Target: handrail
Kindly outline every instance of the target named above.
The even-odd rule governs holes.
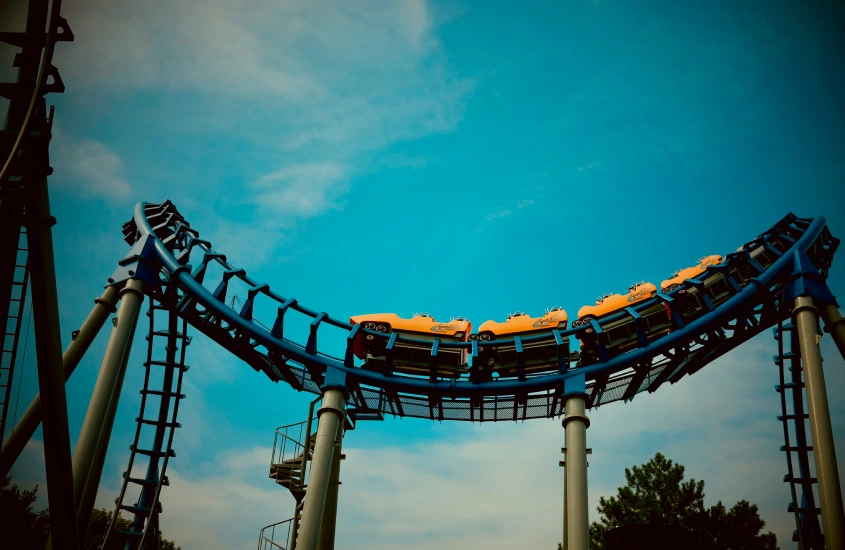
[[[289,543],[289,538],[291,529],[291,525],[294,519],[294,517],[266,526],[260,530],[258,542],[258,550],[266,550],[266,542],[277,548],[283,550],[287,548],[274,541],[277,527],[284,524],[288,524],[288,528],[285,537],[285,541]],[[267,537],[265,533],[269,528],[271,531],[271,536]],[[265,543],[262,549],[262,542]]]

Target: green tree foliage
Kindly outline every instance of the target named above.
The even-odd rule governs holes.
[[[606,499],[601,496],[598,508],[601,520],[590,525],[590,547],[594,550],[601,550],[605,547],[604,534],[614,528],[631,525],[647,525],[680,527],[691,531],[700,544],[701,550],[778,550],[776,536],[771,532],[760,534],[766,523],[760,518],[757,506],[744,500],[737,502],[729,511],[721,501],[709,508],[704,507],[704,481],[684,480],[684,468],[659,453],[644,465],[625,469],[627,486],[619,488],[619,494]]]
[[[31,491],[21,491],[7,476],[0,484],[0,537],[5,547],[26,550],[32,549],[43,550],[49,534],[50,526],[49,512],[45,510],[37,513],[31,509],[37,498],[37,487]],[[104,509],[94,509],[92,515],[87,537],[82,550],[99,550],[110,523],[112,514]],[[144,550],[182,550],[173,542],[162,538],[158,548],[153,537],[148,537],[144,545]],[[113,533],[103,550],[123,550],[126,537]],[[122,516],[116,521],[115,531],[129,531],[131,522]]]
[[[10,477],[4,477],[0,483],[0,532],[5,548],[18,548],[22,549],[35,548],[44,549],[49,531],[49,514],[45,511],[37,513],[31,509],[37,498],[37,487],[31,491],[20,490],[16,485],[12,484]]]

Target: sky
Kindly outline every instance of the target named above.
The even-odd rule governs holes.
[[[119,231],[138,201],[172,200],[194,228],[252,276],[309,307],[341,318],[364,313],[429,311],[439,320],[463,314],[477,325],[519,309],[538,316],[547,306],[562,305],[573,315],[603,292],[622,292],[635,280],[658,282],[704,255],[730,253],[787,214],[825,217],[834,236],[845,236],[845,11],[841,2],[657,2],[635,1],[491,2],[376,1],[114,2],[80,0],[62,5],[77,40],[57,45],[55,59],[67,91],[47,98],[56,107],[50,185],[63,343],[79,327],[128,248]],[[345,438],[338,522],[339,549],[423,548],[464,549],[555,548],[561,536],[563,430],[558,419],[478,424],[391,419],[361,424]],[[783,548],[794,548],[781,426],[773,339],[768,331],[699,372],[659,391],[589,411],[589,495],[592,520],[600,496],[612,496],[625,482],[623,470],[661,453],[686,467],[686,477],[705,480],[706,505],[753,501]],[[293,498],[267,478],[274,428],[305,419],[310,397],[262,376],[195,333],[176,438],[163,496],[162,531],[185,549],[252,548],[261,527],[293,516]],[[142,388],[144,350],[137,346],[131,357],[97,502],[111,510],[128,459]],[[77,440],[108,337],[104,329],[67,385],[71,439]],[[820,340],[841,472],[845,467],[845,363],[827,336]],[[39,487],[39,504],[46,505],[40,430],[12,471],[16,484]],[[37,392],[34,337],[30,331],[16,386],[19,416]],[[4,31],[23,22],[12,0],[2,8]],[[833,294],[845,293],[842,259],[829,272]],[[13,49],[1,49],[0,76],[10,81]]]

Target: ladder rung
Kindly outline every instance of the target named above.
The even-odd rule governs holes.
[[[136,515],[149,516],[153,508],[149,508],[132,505],[120,505],[119,508],[128,511]],[[157,513],[161,513],[162,511],[161,505],[159,501],[155,508]]]
[[[775,385],[775,391],[780,392],[785,389],[789,389],[804,388],[804,382],[794,382],[796,383],[791,383],[779,384]]]
[[[161,458],[167,456],[172,457],[176,456],[174,449],[169,449],[167,452],[163,451],[157,451],[141,449],[136,449],[134,445],[130,445],[130,450],[140,454],[152,457],[157,457]]]
[[[805,419],[809,417],[809,415],[807,414],[788,414],[786,415],[779,415],[777,416],[777,420],[781,421],[788,420],[801,419]]]
[[[176,397],[179,399],[186,398],[185,394],[183,394],[176,392],[156,390],[142,389],[139,393],[143,394],[152,395],[156,395],[166,397]]]
[[[814,447],[810,446],[788,446],[784,445],[780,447],[780,451],[812,451]]]
[[[137,478],[127,477],[125,471],[123,475],[126,480],[139,485],[154,486],[158,485],[158,480],[148,480],[141,478]],[[165,475],[162,479],[162,486],[169,486],[169,479]]]
[[[190,368],[186,365],[182,365],[177,362],[164,361],[158,360],[154,360],[143,363],[146,366],[159,366],[175,368],[179,368],[184,371],[186,371]]]
[[[788,482],[800,484],[813,484],[817,483],[817,478],[797,478],[786,474],[783,478],[783,482]]]
[[[809,512],[817,515],[821,513],[821,509],[816,507],[812,508],[808,507],[798,507],[798,511],[803,513]],[[795,512],[795,507],[793,501],[788,503],[787,511],[791,513]]]
[[[149,425],[162,426],[168,428],[181,428],[181,424],[177,422],[168,422],[156,420],[147,419],[143,419],[139,417],[136,418],[136,422]]]

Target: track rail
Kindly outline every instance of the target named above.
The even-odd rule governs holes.
[[[637,312],[664,303],[672,313],[673,332],[651,342],[641,337],[640,347],[612,358],[599,337],[597,363],[578,367],[576,355],[560,355],[556,372],[475,382],[467,379],[440,379],[433,373],[427,377],[366,370],[356,364],[351,345],[357,333],[388,339],[384,334],[370,331],[308,308],[249,277],[245,271],[229,263],[224,254],[216,252],[182,216],[170,201],[159,204],[138,203],[133,219],[124,225],[124,237],[133,247],[114,280],[144,273],[160,300],[167,294],[179,316],[273,381],[285,381],[297,390],[319,393],[328,368],[345,373],[354,406],[360,410],[444,420],[498,421],[558,416],[564,411],[560,396],[565,384],[584,375],[590,408],[618,400],[629,400],[642,391],[654,392],[666,382],[674,383],[788,317],[791,306],[782,299],[785,286],[802,273],[810,272],[823,283],[839,241],[830,235],[823,218],[805,219],[790,214],[736,252],[728,255],[725,263],[708,268],[705,274],[683,284],[687,288],[702,288],[705,277],[723,272],[730,287],[730,298],[716,307],[705,300],[709,312],[686,324],[675,306],[677,291],[657,296],[604,320],[602,324],[628,316],[636,320]],[[285,320],[293,311],[311,319],[305,343],[291,340],[285,330]],[[428,342],[394,335],[395,340],[430,345],[432,357],[441,349],[467,348],[476,358],[478,343]],[[274,305],[278,314],[269,330],[252,319],[257,299]],[[227,305],[226,295],[235,280],[249,289],[240,310]],[[576,338],[589,327],[601,334],[601,326],[594,322],[587,326],[553,331],[559,342],[565,337]],[[744,262],[752,271],[749,281],[739,281],[731,272],[733,262]],[[763,266],[751,257],[759,247],[775,260]],[[222,273],[206,288],[206,275],[216,269]],[[522,344],[549,336],[523,336]],[[499,340],[488,345],[512,344],[514,340]],[[323,350],[346,350],[334,356]],[[771,244],[777,241],[788,247],[779,249]]]

